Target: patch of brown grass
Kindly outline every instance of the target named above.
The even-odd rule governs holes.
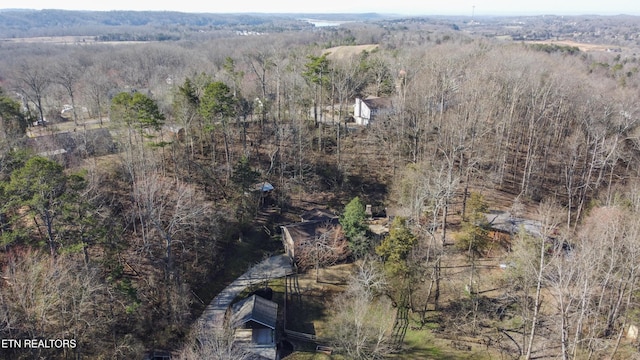
[[[580,51],[585,52],[604,52],[611,48],[619,48],[619,46],[608,45],[600,44],[595,44],[581,43],[569,40],[545,40],[543,41],[532,41],[529,43],[536,44],[551,44],[555,45],[576,47],[580,49]]]
[[[379,45],[375,44],[369,44],[367,45],[339,46],[330,48],[325,50],[324,53],[328,53],[330,54],[326,57],[331,60],[344,60],[356,56],[360,54],[364,51],[370,52],[378,48]]]

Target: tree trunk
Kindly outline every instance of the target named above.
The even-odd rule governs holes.
[[[541,244],[540,256],[539,260],[540,262],[538,270],[536,288],[536,292],[534,300],[534,313],[532,319],[531,328],[528,342],[527,346],[526,359],[529,360],[532,358],[532,353],[539,313],[541,302],[540,298],[541,296],[541,292],[543,276],[545,253],[546,248],[544,243],[545,241],[544,237],[540,238]]]
[[[45,225],[47,233],[47,240],[52,258],[55,258],[56,254],[56,249],[53,230],[53,219],[49,209],[44,209],[43,218]]]

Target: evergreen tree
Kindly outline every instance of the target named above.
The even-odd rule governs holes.
[[[20,110],[20,104],[7,96],[2,88],[0,88],[0,140],[3,136],[9,138],[13,136],[20,135],[20,136],[25,135],[28,124],[26,119]]]
[[[224,82],[216,81],[207,84],[201,97],[199,111],[203,118],[209,122],[207,127],[212,136],[212,142],[215,148],[215,141],[214,130],[218,127],[218,123],[222,128],[222,132],[224,144],[225,157],[227,170],[227,179],[231,176],[232,171],[231,164],[231,160],[230,137],[228,125],[229,119],[235,117],[237,108],[237,100],[229,87]],[[214,149],[213,158],[215,162],[215,151]]]
[[[478,193],[472,193],[468,202],[468,216],[463,220],[460,231],[455,236],[456,241],[455,246],[462,251],[468,251],[468,255],[472,258],[483,255],[490,242],[488,223],[485,216],[488,207],[482,195]]]
[[[111,118],[117,120],[123,121],[130,127],[136,128],[140,130],[147,129],[159,130],[164,122],[165,118],[159,109],[157,104],[154,100],[143,94],[138,92],[133,93],[127,92],[121,92],[114,97],[111,104]]]
[[[409,271],[409,267],[407,263],[407,258],[417,241],[417,237],[413,234],[407,225],[405,217],[396,217],[391,226],[389,234],[376,249],[376,253],[384,259],[385,265],[391,276],[403,276],[407,275]]]
[[[92,217],[90,205],[81,198],[80,193],[86,186],[86,182],[81,174],[67,175],[60,164],[42,157],[32,157],[21,167],[12,172],[9,182],[4,184],[2,194],[6,202],[3,209],[8,216],[7,227],[3,233],[3,243],[7,244],[15,241],[37,239],[48,246],[51,255],[55,256],[61,247],[68,251],[76,251],[83,248],[98,231],[97,226]],[[32,221],[26,220],[28,215],[32,216]]]
[[[249,160],[246,156],[242,156],[234,167],[233,174],[231,180],[244,192],[250,190],[251,186],[255,184],[258,181],[260,174],[258,171],[252,169],[250,165]]]
[[[225,83],[219,81],[208,83],[204,90],[204,93],[200,99],[200,111],[203,117],[211,121],[224,121],[235,114],[236,103],[232,91]]]
[[[350,249],[353,255],[357,258],[362,257],[371,250],[371,243],[368,237],[368,228],[365,222],[367,217],[365,211],[365,206],[358,197],[354,197],[346,206],[342,215],[339,220],[349,244]]]

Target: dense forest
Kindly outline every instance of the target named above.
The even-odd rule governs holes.
[[[74,27],[72,33],[41,33],[14,16],[12,40],[0,42],[0,339],[74,339],[74,347],[0,348],[1,359],[140,358],[151,349],[170,350],[176,358],[241,359],[228,338],[213,348],[191,346],[195,321],[213,296],[251,265],[266,256],[283,252],[279,226],[295,221],[302,211],[320,207],[340,215],[340,224],[316,240],[331,250],[320,258],[315,245],[298,259],[300,272],[340,262],[354,264],[356,269],[339,291],[323,295],[325,330],[321,335],[336,359],[425,358],[630,358],[638,355],[637,337],[640,228],[636,220],[640,211],[640,106],[639,41],[627,33],[640,19],[624,17],[617,42],[588,44],[514,41],[468,22],[403,19],[355,22],[325,28],[276,26],[273,32],[236,32],[202,14],[209,35],[154,38],[155,30],[135,39],[164,41],[51,43],[28,40],[28,36],[103,36],[127,33],[132,17],[111,13],[92,20],[119,27],[116,32],[75,32],[93,24]],[[364,127],[353,123],[353,101],[369,96],[388,98],[392,105]],[[509,214],[511,223],[524,219],[536,224],[533,232],[523,226],[506,231],[493,227],[491,214]],[[365,208],[369,204],[390,231],[373,235]],[[254,195],[255,184],[268,182],[276,188],[267,200]],[[603,34],[615,33],[610,22]],[[242,21],[264,21],[257,15]]]

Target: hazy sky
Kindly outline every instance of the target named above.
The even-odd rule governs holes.
[[[164,0],[124,0],[90,1],[66,0],[16,0],[13,7],[33,9],[107,10],[163,10],[189,12],[223,13],[230,12],[267,12],[271,13],[286,12],[328,13],[349,12],[369,12],[426,15],[472,15],[472,11],[477,15],[532,14],[554,14],[558,15],[575,14],[599,14],[603,15],[620,14],[640,15],[640,0],[634,0],[394,0],[247,0],[180,0],[176,1]]]

